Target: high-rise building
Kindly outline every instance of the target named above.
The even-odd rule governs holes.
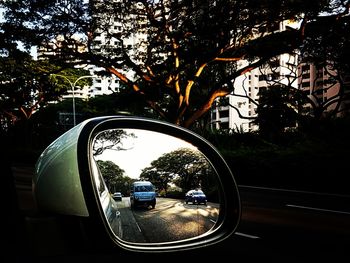
[[[350,94],[349,90],[350,84],[350,75],[343,76],[342,81],[342,87],[338,79],[337,81],[338,76],[337,72],[331,67],[331,62],[328,66],[323,66],[312,64],[302,63],[298,68],[300,78],[298,80],[300,88],[309,97],[310,101],[306,107],[308,113],[314,116],[317,115],[325,116],[332,111],[336,111],[336,115],[340,117],[350,110]]]
[[[232,130],[240,132],[248,132],[257,130],[258,126],[252,123],[254,119],[257,115],[256,111],[259,101],[259,91],[263,89],[272,88],[275,86],[287,85],[294,88],[298,88],[297,74],[298,56],[299,55],[283,54],[276,58],[267,65],[257,68],[239,77],[234,80],[234,92],[224,98],[218,99],[212,109],[211,116],[211,127],[214,129],[221,129]],[[297,24],[286,21],[276,26],[275,31],[284,31],[288,27],[295,27]],[[242,68],[249,63],[246,61],[241,61],[237,68]]]
[[[92,52],[103,56],[107,54],[108,59],[118,59],[118,52],[114,53],[116,51],[120,51],[127,52],[128,57],[136,64],[140,63],[135,55],[138,51],[142,50],[143,47],[141,43],[147,40],[147,36],[142,33],[133,33],[121,40],[118,36],[122,33],[124,28],[129,27],[125,22],[125,17],[121,18],[118,14],[110,16],[102,16],[98,13],[93,16],[100,21],[99,22],[105,26],[93,32],[93,39]],[[119,92],[121,87],[119,79],[113,75],[93,79],[93,84],[90,88],[89,93],[91,97],[104,94],[110,94],[114,92]],[[131,68],[122,70],[119,68],[117,69],[130,80],[134,80],[135,73]],[[105,71],[105,68],[91,67],[92,75],[99,71]],[[123,0],[113,0],[114,4],[122,4]],[[132,17],[132,14],[125,14],[125,16]]]
[[[121,48],[127,49],[130,57],[136,64],[138,59],[133,56],[136,49],[135,43],[136,44],[146,39],[145,34],[133,34],[121,41],[121,40],[113,36],[122,32],[124,26],[118,15],[114,16],[102,16],[98,13],[95,13],[94,18],[99,20],[104,25],[103,29],[98,29],[92,32],[93,37],[93,41],[91,46],[91,50],[94,54],[104,56],[105,54],[108,59],[112,59],[111,54]],[[119,79],[115,76],[106,73],[104,68],[91,65],[83,67],[90,72],[92,82],[92,86],[79,87],[77,86],[75,90],[67,89],[67,94],[62,98],[70,98],[74,95],[78,98],[87,99],[99,95],[111,94],[119,91],[121,87]],[[65,40],[63,36],[60,36],[48,46],[39,47],[38,52],[37,50],[38,59],[43,59],[47,56],[54,55],[58,56],[63,44],[67,45],[71,48],[74,47],[74,50],[85,52],[88,47],[84,44],[77,46],[80,43],[78,35],[76,40],[71,41],[67,44],[68,40]],[[131,70],[125,70],[122,72],[128,79],[134,79],[134,72]],[[122,0],[116,0],[113,2],[122,2]],[[100,72],[103,74],[98,74]]]

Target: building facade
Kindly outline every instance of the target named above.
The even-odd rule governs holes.
[[[263,89],[272,88],[276,86],[288,85],[289,87],[298,88],[297,74],[298,58],[298,54],[282,54],[269,63],[261,67],[252,70],[239,77],[234,80],[234,91],[223,99],[221,98],[217,100],[212,109],[211,116],[211,129],[221,129],[230,130],[238,132],[250,132],[258,130],[258,126],[252,123],[257,115],[256,111],[259,103],[259,91]],[[286,21],[280,24],[274,29],[277,31],[285,31],[287,27],[296,27],[297,25],[292,22]],[[241,68],[247,65],[248,61],[241,61],[237,68]]]
[[[310,64],[302,63],[298,68],[299,79],[298,80],[300,88],[308,97],[311,101],[306,105],[306,109],[309,114],[316,117],[326,116],[333,113],[337,116],[340,117],[348,113],[350,106],[350,75],[344,76],[338,76],[338,73],[331,67],[331,63],[326,66],[322,66],[314,64]],[[341,77],[342,83],[338,82]]]

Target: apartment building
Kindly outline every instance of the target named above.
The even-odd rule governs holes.
[[[337,72],[331,68],[331,64],[324,67],[319,65],[302,63],[298,68],[299,79],[298,82],[301,90],[310,98],[310,102],[305,107],[309,114],[326,116],[333,111],[337,111],[336,115],[340,117],[348,111],[350,107],[350,94],[349,90],[350,84],[350,75],[343,76],[343,88],[337,80]]]
[[[50,56],[60,56],[60,51],[63,47],[63,45],[68,45],[75,48],[79,52],[84,52],[87,46],[83,45],[78,45],[79,41],[78,38],[75,39],[76,41],[73,40],[69,43],[65,40],[63,36],[58,36],[55,40],[49,43],[44,46],[39,46],[34,53],[33,58],[40,60],[45,59]],[[73,97],[81,99],[87,99],[91,96],[91,92],[90,87],[86,86],[82,87],[78,85],[76,85],[75,80],[69,80],[64,76],[59,74],[55,74],[69,82],[69,84],[67,87],[67,91],[66,94],[62,96],[62,99],[72,98]],[[95,76],[91,70],[91,75],[83,76],[86,77],[92,78]],[[79,67],[87,68],[83,66]],[[94,80],[97,81],[102,81],[100,80]]]
[[[104,55],[109,53],[112,49],[113,52],[123,49],[123,51],[127,50],[128,56],[137,65],[139,61],[135,54],[142,49],[142,42],[146,41],[147,37],[145,34],[139,33],[131,34],[129,37],[121,39],[114,37],[119,35],[127,25],[123,21],[120,15],[110,16],[105,16],[101,17],[100,14],[96,14],[95,18],[103,21],[104,26],[103,30],[99,29],[93,32],[93,40],[92,51],[96,54]],[[114,92],[119,92],[121,87],[119,79],[116,76],[112,75],[110,76],[106,76],[102,78],[93,78],[93,84],[90,88],[89,95],[91,97],[104,94],[110,94]],[[125,69],[121,71],[128,79],[134,79],[135,73],[130,69]],[[102,68],[93,67],[89,70],[94,74],[99,71],[104,71],[104,69]],[[117,55],[112,56],[108,55],[108,59],[114,58],[118,59]],[[122,3],[124,0],[114,0],[115,3]],[[128,16],[132,16],[132,14],[128,14]]]
[[[298,55],[282,54],[276,58],[267,65],[257,68],[239,77],[234,80],[234,92],[224,98],[221,98],[217,100],[212,109],[211,116],[211,125],[212,129],[222,129],[231,130],[239,132],[248,132],[255,131],[259,128],[252,122],[257,115],[256,111],[259,101],[259,91],[263,89],[272,88],[275,86],[287,85],[298,89],[297,73]],[[286,21],[275,26],[277,27],[273,30],[285,31],[287,27],[296,27],[295,23],[288,21]],[[241,61],[237,68],[242,68],[249,63],[245,61]]]
[[[122,41],[112,36],[122,32],[124,26],[118,16],[101,16],[97,13],[95,16],[96,19],[102,19],[105,26],[105,28],[97,30],[93,32],[93,40],[91,48],[92,52],[98,55],[105,55],[112,50],[115,51],[123,47],[129,50],[129,55],[137,64],[137,59],[133,56],[135,44],[141,41],[145,41],[146,36],[142,34],[136,34],[124,39]],[[107,95],[119,91],[121,87],[119,79],[116,76],[103,74],[106,69],[90,65],[88,65],[83,68],[90,72],[90,74],[82,77],[90,77],[93,85],[82,87],[74,85],[74,90],[70,89],[67,89],[67,94],[63,96],[63,99],[75,97],[77,98],[86,99],[99,95]],[[46,46],[39,47],[37,51],[37,59],[43,59],[47,56],[58,55],[63,46],[61,45],[69,45],[70,48],[74,47],[75,50],[83,52],[87,49],[86,45],[79,45],[79,36],[76,36],[76,40],[72,40],[68,43],[61,35],[55,41]],[[123,72],[129,79],[133,79],[135,73],[130,70],[126,70]],[[120,2],[123,0],[118,0],[115,2]],[[114,57],[107,56],[109,59]]]

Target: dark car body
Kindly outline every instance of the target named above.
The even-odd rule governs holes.
[[[187,192],[185,196],[185,201],[187,205],[190,202],[194,204],[201,204],[201,203],[206,205],[207,200],[206,196],[202,190],[198,189],[199,190],[191,190]]]

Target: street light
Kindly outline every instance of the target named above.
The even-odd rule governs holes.
[[[68,81],[71,87],[72,92],[73,114],[73,126],[77,125],[76,124],[76,120],[75,105],[75,97],[74,90],[75,92],[75,87],[78,81],[85,78],[93,78],[97,76],[91,75],[86,75],[78,77],[73,83],[70,81],[68,77],[63,75],[57,74],[51,74],[51,75],[64,78],[64,79]]]

